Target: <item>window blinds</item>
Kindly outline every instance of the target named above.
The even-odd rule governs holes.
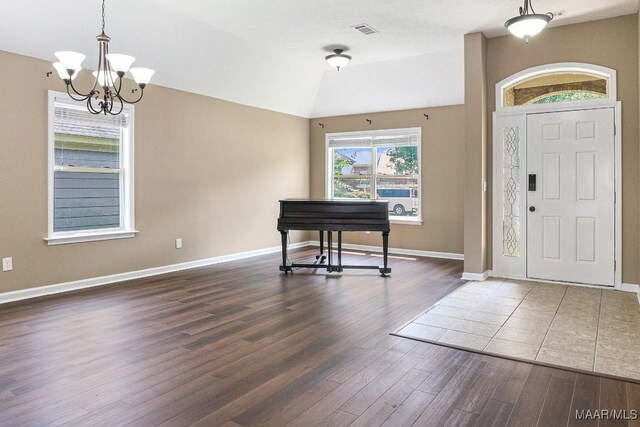
[[[100,127],[121,129],[128,127],[128,112],[126,106],[121,114],[114,116],[107,114],[91,114],[87,109],[86,102],[78,102],[62,97],[56,96],[54,100],[54,114],[56,123],[63,122],[69,125],[74,125]]]
[[[365,148],[391,146],[416,146],[420,144],[419,133],[412,129],[402,129],[390,134],[388,131],[381,131],[381,134],[376,134],[375,130],[365,135],[361,134],[351,136],[343,134],[334,136],[328,136],[327,141],[329,148]]]

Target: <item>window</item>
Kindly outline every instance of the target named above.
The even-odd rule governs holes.
[[[541,104],[562,102],[577,101],[600,99],[607,98],[604,94],[600,93],[583,91],[565,91],[561,92],[556,92],[546,95],[540,97],[529,102],[529,104]]]
[[[504,106],[512,106],[579,101],[586,101],[609,98],[610,84],[609,79],[600,75],[584,72],[575,71],[569,72],[555,72],[551,71],[521,80],[503,89]]]
[[[421,136],[421,128],[411,128],[409,129],[396,129],[367,132],[357,132],[326,134],[327,150],[327,177],[326,188],[328,197],[340,199],[376,199],[389,201],[390,219],[400,222],[421,223],[421,205],[419,196],[421,183],[420,150]]]
[[[133,196],[133,106],[125,105],[123,112],[116,116],[94,115],[88,112],[84,103],[72,101],[65,93],[49,92],[49,221],[47,242],[51,244],[73,243],[86,241],[133,237],[134,233]]]

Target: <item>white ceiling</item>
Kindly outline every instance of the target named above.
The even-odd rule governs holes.
[[[506,34],[503,22],[517,13],[521,0],[184,0],[107,0],[107,34],[112,37],[111,51],[130,54],[138,58],[136,65],[157,69],[153,83],[236,102],[308,117],[459,103],[462,89],[462,47],[464,33],[483,31],[490,37]],[[0,49],[53,61],[55,50],[75,50],[87,54],[86,67],[96,63],[97,46],[94,38],[99,31],[100,0],[0,0]],[[592,20],[638,12],[638,0],[533,0],[537,12],[565,10],[567,15],[553,20],[552,26]],[[354,60],[339,73],[329,67],[323,59],[329,47],[346,46]],[[381,33],[369,36],[363,35],[350,27],[366,22]],[[384,95],[372,97],[375,82],[385,84]],[[429,84],[421,84],[420,79],[425,73],[435,76]],[[451,96],[444,96],[439,78],[445,80]],[[335,96],[349,92],[338,101]],[[366,102],[367,98],[375,99],[376,103]]]

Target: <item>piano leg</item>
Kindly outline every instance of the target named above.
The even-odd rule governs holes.
[[[324,233],[321,229],[319,232],[319,236],[320,254],[315,256],[318,264],[322,264],[326,261],[326,257],[324,253]]]
[[[381,276],[386,277],[387,274],[391,272],[391,270],[388,266],[388,240],[389,234],[388,232],[384,232],[382,233],[383,241],[383,267],[380,267],[379,270],[381,274]]]
[[[292,271],[291,267],[287,265],[287,241],[288,233],[285,231],[280,231],[281,235],[282,255],[282,264],[280,267],[280,271],[284,271],[287,275],[288,271]]]
[[[342,231],[338,231],[338,263],[337,270],[335,271],[341,272],[343,271],[342,264],[341,256],[342,248]]]
[[[328,230],[327,233],[328,246],[327,253],[327,259],[328,263],[327,264],[327,271],[331,273],[333,268],[332,263],[332,231]]]

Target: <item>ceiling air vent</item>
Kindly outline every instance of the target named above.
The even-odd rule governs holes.
[[[358,25],[352,27],[365,35],[371,35],[379,32],[373,28],[369,25],[365,23],[366,24],[362,24]]]

